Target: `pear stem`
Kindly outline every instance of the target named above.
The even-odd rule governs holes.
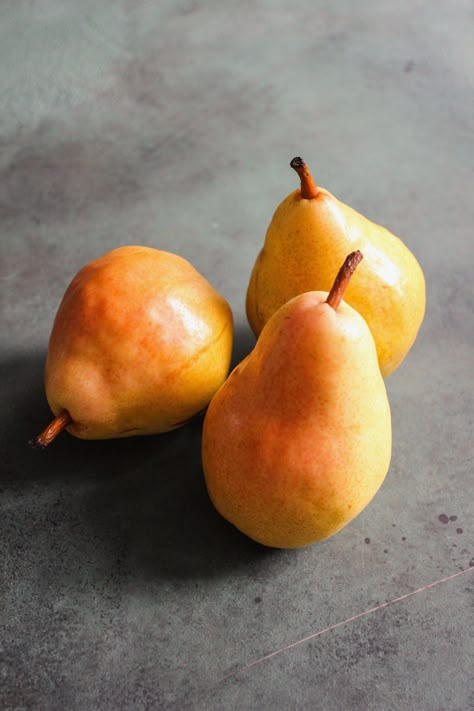
[[[355,270],[358,265],[363,258],[362,253],[358,250],[349,254],[346,258],[336,277],[333,285],[327,297],[326,301],[335,311],[338,308],[343,297],[344,293]]]
[[[29,441],[29,443],[32,447],[40,449],[45,449],[60,433],[64,429],[72,422],[72,418],[67,410],[62,410],[44,430],[37,436]]]
[[[290,163],[290,165],[297,173],[300,178],[301,184],[301,197],[305,199],[315,199],[319,193],[319,188],[315,183],[308,167],[304,160],[300,157],[294,157]]]

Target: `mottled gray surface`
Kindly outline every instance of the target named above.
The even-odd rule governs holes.
[[[206,709],[324,709],[328,711],[467,711],[474,708],[472,612],[474,574],[472,570],[336,628],[244,669],[264,656],[372,608],[474,566],[473,477],[474,346],[472,268],[473,259],[473,6],[469,0],[298,1],[90,0],[3,0],[0,7],[0,224],[2,275],[0,550],[0,708],[33,710]],[[108,442],[81,442],[65,434],[45,453],[30,450],[25,442],[49,421],[42,380],[47,340],[57,306],[68,281],[84,263],[119,244],[142,243],[181,253],[206,275],[231,303],[236,321],[235,362],[254,345],[243,311],[249,273],[274,207],[297,183],[287,163],[299,153],[311,164],[316,180],[353,206],[401,235],[418,256],[427,275],[429,309],[419,339],[406,362],[388,381],[394,424],[393,460],[387,481],[370,506],[338,536],[300,551],[267,551],[241,536],[213,511],[204,487],[200,461],[200,422],[166,436]]]

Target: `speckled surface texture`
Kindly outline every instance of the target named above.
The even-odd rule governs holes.
[[[474,392],[472,136],[473,96],[472,3],[466,1],[278,1],[123,0],[119,2],[3,0],[0,9],[0,211],[2,340],[1,349],[0,598],[0,710],[119,710],[323,709],[327,711],[467,711],[474,708],[473,571],[474,562],[473,431]],[[301,154],[312,167],[315,179],[347,203],[400,235],[417,255],[427,276],[428,308],[421,334],[405,363],[387,382],[394,427],[393,461],[386,482],[366,511],[334,538],[299,551],[267,551],[243,537],[214,512],[205,490],[200,462],[201,421],[163,437],[85,443],[65,434],[46,452],[31,451],[26,442],[49,421],[42,376],[48,337],[59,301],[70,279],[82,265],[118,244],[141,243],[178,252],[190,260],[231,303],[236,323],[234,363],[255,343],[245,320],[244,301],[249,274],[275,206],[297,183],[288,161]]]

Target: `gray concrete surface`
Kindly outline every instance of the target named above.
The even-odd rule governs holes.
[[[0,224],[2,275],[0,550],[0,709],[37,710],[200,709],[323,709],[327,711],[467,711],[474,708],[472,626],[474,571],[473,478],[474,331],[473,324],[473,10],[468,0],[297,1],[123,0],[119,2],[3,0],[0,7]],[[232,304],[236,325],[234,363],[254,345],[245,317],[244,300],[249,273],[275,206],[296,184],[288,163],[295,154],[306,157],[317,180],[346,202],[398,233],[418,256],[427,276],[428,308],[421,334],[405,363],[387,382],[394,422],[393,462],[386,482],[370,506],[341,533],[322,543],[294,552],[265,550],[243,537],[215,513],[205,491],[199,457],[201,422],[161,437],[89,443],[64,435],[45,454],[28,449],[27,440],[49,420],[41,379],[48,337],[58,303],[71,277],[85,263],[117,245],[140,243],[179,252],[204,273]]]

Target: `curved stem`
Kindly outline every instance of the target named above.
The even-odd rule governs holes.
[[[358,250],[349,254],[346,258],[336,277],[333,285],[327,297],[326,302],[336,311],[343,297],[344,293],[355,270],[358,265],[363,258],[362,253]]]
[[[72,422],[72,418],[67,410],[62,410],[46,428],[37,436],[29,441],[29,443],[32,447],[40,449],[45,449],[60,433],[64,429]]]
[[[290,165],[297,173],[300,178],[301,184],[301,196],[305,199],[315,199],[319,193],[319,189],[315,183],[308,167],[304,160],[300,157],[294,157],[290,163]]]

